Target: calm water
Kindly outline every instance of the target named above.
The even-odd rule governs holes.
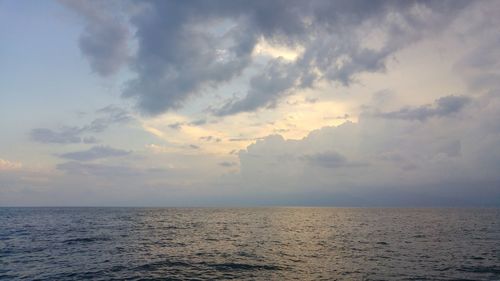
[[[112,208],[0,208],[0,280],[78,280],[82,279],[105,280],[194,280],[217,279],[262,280],[495,280],[500,280],[500,209],[363,209],[307,208],[193,209],[179,208],[161,209]]]

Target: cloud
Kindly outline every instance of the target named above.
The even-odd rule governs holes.
[[[395,119],[414,120],[424,121],[429,118],[434,117],[442,117],[450,115],[455,114],[461,110],[468,104],[471,102],[471,98],[464,96],[459,96],[449,95],[451,96],[442,97],[436,100],[433,105],[425,105],[418,107],[408,107],[401,109],[397,111],[382,113],[376,113],[375,116],[383,118],[391,119]]]
[[[17,170],[22,168],[22,163],[18,162],[12,162],[8,160],[2,159],[0,157],[0,171],[6,171],[13,170]]]
[[[65,173],[64,178],[70,182],[80,183],[84,182],[90,178],[96,179],[99,181],[92,182],[97,186],[104,186],[118,188],[118,190],[133,189],[137,188],[137,186],[147,186],[154,182],[163,182],[161,180],[175,178],[169,169],[158,167],[142,167],[117,164],[109,164],[74,161],[70,161],[56,165],[56,169]]]
[[[89,137],[85,137],[82,139],[83,143],[88,144],[94,144],[99,142],[95,137],[91,136]]]
[[[213,142],[217,143],[222,141],[221,138],[216,137],[212,136],[203,136],[199,138],[200,140],[208,142]]]
[[[89,1],[67,0],[61,0],[61,2],[81,16],[85,23],[84,30],[79,39],[79,46],[82,53],[89,61],[91,68],[97,73],[103,76],[108,76],[117,72],[127,61],[129,56],[128,52],[129,28],[116,16],[110,16],[105,12],[108,10],[116,10],[120,9],[119,2],[107,1]]]
[[[206,87],[214,87],[235,77],[249,64],[255,38],[253,34],[238,26],[225,32],[218,31],[229,28],[222,23],[220,13],[224,13],[226,5],[218,2],[211,3],[195,2],[191,3],[154,1],[146,4],[146,8],[132,18],[132,23],[137,30],[138,51],[132,63],[132,68],[138,77],[128,82],[128,86],[124,93],[125,97],[136,98],[139,109],[148,114],[159,114],[166,110],[180,107],[187,98],[196,94]],[[228,3],[223,3],[229,6],[235,6]]]
[[[112,105],[110,105],[103,108],[97,110],[96,113],[100,116],[92,121],[89,125],[82,127],[82,131],[97,132],[101,132],[105,130],[110,126],[114,124],[124,124],[128,123],[133,120],[133,118],[128,111],[122,108]]]
[[[117,149],[112,148],[108,146],[95,146],[87,150],[60,154],[59,157],[79,161],[90,161],[98,159],[114,157],[119,157],[128,155],[132,152],[123,150]]]
[[[185,126],[185,123],[179,122],[174,122],[176,123],[169,124],[168,127],[172,129],[176,130],[180,129],[184,124]]]
[[[332,168],[338,168],[344,166],[348,164],[347,158],[342,155],[336,152],[332,151],[325,151],[327,152],[312,154],[314,155],[306,155],[302,157],[304,160],[309,161],[312,165],[316,165],[321,167]]]
[[[79,136],[81,132],[80,128],[74,127],[64,127],[56,131],[51,129],[45,128],[36,128],[31,130],[30,134],[31,140],[42,143],[54,143],[58,144],[81,143],[81,137]]]
[[[349,114],[345,113],[344,115],[340,115],[332,117],[333,116],[329,116],[322,118],[325,120],[336,120],[341,119],[346,120],[350,118],[351,116]]]
[[[227,167],[233,167],[239,165],[235,162],[224,161],[222,162],[217,163],[220,165],[218,166]]]
[[[464,20],[465,24],[460,25],[459,35],[466,38],[459,43],[470,46],[463,57],[455,63],[454,69],[463,79],[471,90],[477,91],[486,90],[486,91],[500,88],[500,50],[497,48],[500,43],[500,39],[498,35],[498,26],[500,26],[500,18],[493,15],[500,13],[500,7],[494,3],[486,1],[484,2],[478,2],[469,9]]]
[[[207,120],[205,119],[200,119],[193,121],[189,123],[189,125],[194,126],[199,126],[203,125],[207,123]]]
[[[299,71],[289,71],[294,66],[281,59],[273,60],[267,65],[267,67],[262,73],[253,77],[250,82],[250,89],[246,96],[243,99],[229,102],[224,105],[219,109],[215,111],[216,115],[220,116],[236,114],[236,113],[253,111],[263,106],[274,107],[276,102],[280,95],[284,95],[286,90],[290,89],[296,83],[299,76]]]
[[[57,165],[57,169],[65,172],[69,174],[88,176],[102,177],[109,178],[120,177],[124,177],[129,178],[135,176],[142,175],[141,171],[127,166],[111,165],[100,164],[90,163],[83,163],[75,161],[71,161]]]
[[[280,98],[299,89],[314,87],[317,82],[324,81],[350,85],[360,73],[384,72],[386,60],[398,51],[423,37],[441,31],[468,3],[461,1],[354,1],[344,2],[323,0],[309,1],[236,2],[228,0],[213,1],[174,2],[166,1],[132,2],[127,9],[118,10],[130,17],[131,29],[136,30],[137,53],[132,56],[129,64],[136,77],[127,82],[122,96],[134,99],[139,109],[145,114],[158,115],[168,110],[180,108],[190,99],[207,91],[222,86],[240,76],[251,67],[258,67],[263,58],[255,55],[254,50],[265,42],[268,46],[303,50],[292,60],[276,57],[266,58],[267,66],[251,78],[246,95],[241,99],[227,102],[214,112],[217,116],[230,115],[274,106]],[[114,71],[122,62],[127,45],[126,32],[117,22],[117,9],[113,7],[98,7],[94,2],[82,3],[70,5],[88,21],[80,43],[82,50],[98,73],[105,75]]]
[[[235,180],[245,191],[263,194],[267,192],[265,187],[272,186],[275,192],[281,191],[286,194],[303,193],[331,195],[340,193],[351,196],[361,196],[381,192],[387,195],[386,201],[379,197],[381,204],[392,204],[398,198],[389,194],[392,193],[409,199],[410,195],[440,198],[441,202],[459,202],[461,197],[479,204],[486,194],[499,194],[500,190],[491,189],[500,182],[498,171],[500,164],[500,154],[498,150],[500,143],[500,99],[498,94],[490,93],[473,98],[450,96],[437,99],[432,106],[428,105],[413,107],[419,114],[409,114],[410,110],[390,118],[368,115],[362,115],[357,123],[347,121],[341,125],[325,127],[311,132],[303,139],[285,139],[279,135],[272,135],[259,140],[239,152],[240,166],[240,173]],[[411,121],[428,118],[426,122],[413,122]],[[447,118],[429,118],[432,116],[447,116]],[[469,188],[464,187],[464,182],[469,183]]]
[[[70,127],[66,126],[55,130],[47,128],[35,128],[30,131],[30,136],[31,140],[42,143],[68,144],[81,143],[91,144],[99,141],[93,136],[83,136],[81,135],[92,133],[100,133],[104,131],[113,124],[124,124],[133,120],[132,116],[125,110],[116,106],[110,105],[96,111],[98,117],[86,125],[78,127],[76,126]]]

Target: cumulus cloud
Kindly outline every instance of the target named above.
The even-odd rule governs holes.
[[[228,115],[274,106],[279,99],[297,89],[313,87],[319,81],[337,82],[344,85],[352,83],[360,73],[385,71],[385,61],[397,51],[424,36],[440,30],[455,17],[467,2],[459,1],[348,1],[288,1],[248,2],[220,0],[216,1],[162,1],[132,2],[129,15],[132,28],[136,31],[137,52],[130,61],[130,66],[136,77],[127,82],[123,96],[136,99],[138,108],[144,113],[154,115],[183,106],[187,100],[208,90],[213,89],[233,80],[256,62],[253,51],[263,40],[272,45],[304,50],[291,62],[278,57],[268,59],[267,66],[250,79],[247,93],[242,99],[229,101],[213,112],[217,115]],[[94,2],[78,2],[70,5],[87,19],[88,23],[81,40],[82,51],[87,55],[94,68],[104,75],[113,71],[123,60],[123,54],[127,47],[126,33],[116,22],[116,11],[112,8],[97,9]],[[113,50],[111,58],[105,55]]]
[[[241,27],[231,28],[224,24],[220,13],[224,13],[226,5],[216,2],[175,2],[153,1],[147,3],[143,10],[132,18],[132,23],[137,30],[136,37],[138,41],[138,51],[132,63],[132,69],[137,73],[137,77],[129,82],[123,96],[136,98],[139,108],[144,112],[150,114],[159,114],[168,109],[180,107],[187,98],[197,93],[205,87],[213,87],[230,80],[239,74],[249,64],[255,35]],[[230,3],[224,3],[228,6],[238,6]],[[229,28],[228,32],[220,32]]]
[[[258,141],[239,152],[241,175],[241,185],[259,192],[266,192],[260,188],[271,186],[291,192],[308,192],[329,195],[337,193],[350,194],[371,194],[393,190],[400,195],[419,194],[429,197],[436,196],[448,202],[453,202],[452,197],[460,193],[460,197],[477,200],[486,194],[500,194],[498,168],[500,164],[500,154],[498,150],[500,143],[500,100],[499,95],[491,93],[475,98],[465,99],[453,96],[444,97],[437,100],[433,106],[423,105],[414,109],[424,109],[425,114],[408,114],[381,118],[371,115],[363,115],[357,123],[347,122],[335,127],[326,127],[313,131],[305,138],[298,140],[286,140],[278,135],[272,135]],[[385,203],[397,199],[388,194]],[[426,122],[412,122],[423,118],[419,116],[427,116]],[[466,188],[464,184],[475,185],[474,189]],[[450,118],[429,118],[446,115]]]
[[[128,50],[129,30],[127,24],[126,26],[114,12],[112,17],[106,11],[112,10],[115,11],[120,9],[119,2],[107,1],[95,1],[61,0],[61,2],[82,16],[85,23],[84,30],[79,39],[79,47],[84,56],[88,59],[92,69],[97,73],[104,76],[108,76],[117,72],[123,64],[127,62],[129,56]]]
[[[119,149],[115,149],[108,146],[95,146],[87,150],[60,154],[59,157],[73,160],[82,161],[88,161],[105,158],[125,156],[130,154],[132,152]]]

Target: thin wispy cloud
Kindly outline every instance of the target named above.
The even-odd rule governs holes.
[[[425,105],[413,108],[409,107],[404,108],[397,111],[390,112],[376,113],[375,115],[382,118],[395,119],[417,120],[424,121],[429,118],[437,116],[437,117],[441,117],[446,116],[457,113],[470,103],[471,99],[465,96],[455,96],[451,95],[451,96],[442,97],[436,100],[433,105]]]
[[[97,110],[96,113],[98,117],[86,125],[69,127],[67,126],[56,129],[42,128],[35,128],[30,131],[30,137],[32,141],[43,143],[68,144],[77,143],[93,144],[98,142],[97,138],[89,134],[101,133],[113,125],[125,124],[134,120],[127,110],[111,105]]]
[[[80,161],[88,161],[105,158],[125,156],[130,154],[132,152],[124,150],[112,148],[108,146],[95,146],[87,150],[72,152],[57,155],[62,158]]]

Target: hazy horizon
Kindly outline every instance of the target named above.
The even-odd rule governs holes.
[[[347,207],[500,207],[500,2],[494,1],[185,1],[152,1],[0,0],[0,206],[232,207],[302,206]]]

